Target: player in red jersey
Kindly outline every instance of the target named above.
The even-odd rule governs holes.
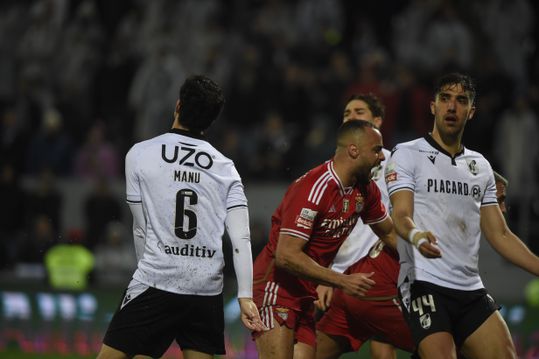
[[[380,199],[380,191],[371,178],[371,170],[384,160],[383,147],[381,134],[371,123],[364,121],[350,121],[340,126],[337,136],[337,148],[334,158],[313,169],[290,185],[281,203],[272,216],[270,239],[254,263],[254,298],[264,322],[269,329],[261,333],[253,333],[260,358],[314,358],[316,345],[313,301],[317,299],[316,285],[321,284],[342,289],[344,293],[361,298],[376,282],[370,278],[374,273],[343,274],[328,268],[340,246],[360,217],[382,240],[394,246],[396,239],[391,220]]]
[[[397,279],[399,271],[398,254],[394,249],[384,245],[368,227],[359,222],[340,249],[331,268],[344,273],[375,272],[372,278],[376,283],[363,298],[355,298],[345,295],[342,291],[324,286],[317,287],[319,298],[315,303],[320,310],[326,311],[317,325],[317,359],[337,358],[345,352],[356,351],[366,342],[370,340],[370,350],[372,359],[391,359],[396,358],[395,346],[408,351],[413,351],[414,345],[410,332],[402,314],[397,298]],[[354,120],[362,120],[372,122],[378,129],[382,124],[384,112],[382,103],[373,94],[358,94],[350,97],[344,109],[343,122]],[[373,177],[381,192],[384,205],[389,206],[389,199],[383,173],[386,161],[383,161]],[[385,156],[389,158],[389,151],[384,149]]]

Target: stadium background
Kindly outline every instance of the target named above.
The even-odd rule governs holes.
[[[0,261],[0,357],[91,356],[99,347],[104,329],[135,266],[130,232],[131,218],[124,200],[123,157],[133,143],[165,131],[169,127],[179,87],[188,74],[204,73],[218,81],[225,90],[227,102],[224,113],[208,134],[211,142],[235,162],[243,178],[250,204],[254,254],[264,245],[272,212],[290,181],[332,155],[334,133],[341,120],[342,107],[349,93],[374,92],[387,105],[383,131],[386,148],[426,133],[433,124],[428,109],[433,78],[446,71],[467,71],[478,83],[477,113],[466,129],[465,145],[484,154],[496,169],[509,179],[508,197],[510,226],[535,252],[539,254],[539,120],[539,60],[537,56],[537,4],[528,0],[503,1],[499,0],[453,1],[431,0],[361,2],[350,0],[222,0],[5,0],[0,3]],[[539,303],[539,294],[526,297],[524,290],[533,277],[507,264],[485,244],[481,254],[481,269],[486,286],[502,305],[521,358],[539,357]],[[230,358],[257,357],[247,333],[238,325],[234,294],[233,269],[226,266],[227,326]],[[51,247],[67,244],[73,270],[89,281],[70,289],[49,283],[45,258]]]

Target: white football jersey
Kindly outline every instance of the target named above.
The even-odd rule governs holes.
[[[430,135],[413,141],[397,145],[393,151],[385,170],[385,178],[390,196],[397,191],[406,190],[414,192],[414,210],[413,219],[418,229],[432,232],[437,239],[442,254],[442,258],[430,259],[423,257],[417,249],[405,240],[398,240],[398,248],[400,260],[399,286],[407,277],[410,282],[416,280],[427,281],[437,285],[460,290],[475,290],[483,287],[478,268],[478,254],[481,236],[480,223],[480,210],[481,206],[497,205],[495,182],[493,172],[489,163],[480,153],[465,148],[453,158],[438,145]]]
[[[367,255],[370,249],[379,239],[369,226],[364,224],[360,218],[350,234],[340,247],[333,261],[332,269],[341,273],[361,258]],[[390,156],[390,151],[383,149],[385,160],[381,163],[379,167],[373,169],[373,179],[380,189],[382,202],[387,209],[389,209],[389,198],[386,184],[384,178],[384,172],[385,166]]]
[[[133,203],[142,202],[144,216],[146,221],[144,250],[133,277],[140,282],[159,289],[180,294],[209,295],[216,295],[222,292],[224,259],[222,249],[222,237],[224,233],[227,210],[239,206],[248,206],[241,179],[232,161],[224,156],[205,140],[185,131],[173,129],[167,133],[136,144],[131,148],[126,157],[126,183],[127,201]]]

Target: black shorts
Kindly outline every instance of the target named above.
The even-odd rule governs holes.
[[[457,347],[461,346],[466,339],[470,335],[485,322],[490,315],[500,308],[485,289],[469,291],[457,290],[439,286],[423,281],[414,281],[410,287],[406,281],[399,289],[399,294],[405,319],[411,330],[416,346],[428,335],[438,332],[448,332],[452,334]]]
[[[131,287],[127,290],[118,309],[111,320],[103,341],[107,345],[130,355],[145,355],[153,357],[161,357],[166,351],[174,339],[176,340],[182,350],[190,349],[210,354],[225,354],[224,337],[224,323],[223,300],[222,294],[214,296],[181,295],[160,290],[152,287],[148,287],[132,299]]]

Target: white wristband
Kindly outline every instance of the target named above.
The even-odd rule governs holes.
[[[428,242],[428,239],[424,237],[421,238],[416,241],[414,241],[414,238],[416,234],[422,232],[422,231],[416,228],[415,228],[411,230],[408,236],[408,238],[409,242],[415,246],[418,250],[423,243]]]

